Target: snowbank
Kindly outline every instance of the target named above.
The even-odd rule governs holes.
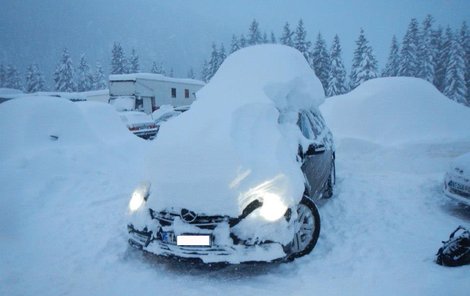
[[[329,98],[321,107],[322,112],[327,121],[330,128],[337,138],[357,138],[385,145],[396,145],[410,143],[432,142],[437,143],[448,143],[462,140],[470,141],[470,108],[465,107],[450,100],[443,95],[429,83],[421,79],[405,77],[398,77],[394,78],[380,78],[367,81],[348,94]]]
[[[112,107],[107,104],[95,102],[86,102],[74,103],[63,98],[40,96],[26,96],[0,104],[0,126],[2,126],[2,141],[0,141],[0,160],[22,155],[30,152],[37,152],[43,149],[52,149],[87,145],[94,146],[105,144],[113,144],[135,138],[125,127]]]
[[[304,178],[296,158],[300,134],[299,129],[295,127],[297,116],[288,116],[294,114],[300,109],[314,108],[323,102],[323,90],[320,82],[303,57],[297,50],[285,46],[275,45],[259,45],[238,51],[227,58],[209,84],[197,93],[198,98],[189,111],[184,113],[174,120],[168,122],[160,132],[149,160],[149,174],[152,185],[152,194],[149,200],[150,206],[156,209],[162,209],[170,207],[187,208],[200,213],[213,214],[239,215],[248,202],[257,197],[249,195],[250,190],[262,184],[267,184],[265,190],[275,192],[285,198],[285,202],[290,205],[299,200],[304,190]]]

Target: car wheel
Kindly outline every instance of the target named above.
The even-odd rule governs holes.
[[[335,171],[335,164],[333,159],[332,163],[329,177],[327,181],[325,190],[323,194],[323,198],[327,199],[332,197],[334,192],[335,176],[336,178]]]
[[[317,208],[314,202],[307,197],[304,196],[302,200],[297,207],[297,217],[295,223],[295,234],[293,239],[284,249],[288,255],[286,259],[290,261],[294,259],[310,253],[315,246],[319,237],[320,229],[320,216]]]

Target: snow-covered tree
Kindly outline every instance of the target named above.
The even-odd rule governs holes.
[[[239,38],[239,47],[242,48],[246,47],[247,45],[247,41],[244,35],[242,33]]]
[[[226,53],[225,48],[223,44],[224,43],[221,43],[220,48],[218,55],[219,64],[217,68],[218,69],[222,63],[223,63],[227,56]]]
[[[2,86],[3,88],[5,83],[6,77],[6,70],[4,65],[2,64],[0,64],[0,89]]]
[[[120,43],[115,42],[113,46],[112,53],[111,70],[111,74],[123,74],[128,73],[128,63],[126,58],[125,57],[124,51]]]
[[[138,56],[136,53],[135,49],[132,49],[130,58],[129,59],[129,73],[138,73],[140,69],[139,57]]]
[[[96,63],[95,70],[95,72],[93,76],[93,89],[95,90],[99,90],[106,89],[107,87],[107,82],[104,72],[100,63]]]
[[[435,32],[434,38],[440,38],[433,41],[436,43],[437,49],[435,64],[434,84],[439,91],[444,92],[445,86],[446,88],[445,81],[445,77],[447,72],[447,68],[449,64],[449,59],[452,41],[454,37],[453,38],[453,33],[449,26],[446,29],[445,35],[442,35],[442,30],[438,36],[439,32]]]
[[[399,70],[400,57],[399,54],[399,47],[398,42],[395,35],[393,35],[388,58],[386,65],[382,73],[383,78],[384,77],[391,77],[398,76]]]
[[[410,22],[406,33],[403,40],[400,55],[400,64],[399,75],[402,76],[417,77],[419,72],[418,53],[419,38],[418,35],[418,22],[414,17]]]
[[[26,75],[25,84],[25,91],[29,93],[32,93],[40,91],[44,91],[46,90],[44,78],[37,64],[33,64],[29,66],[28,66]]]
[[[326,95],[329,97],[346,93],[348,91],[346,85],[346,69],[344,66],[342,54],[341,46],[338,35],[334,36],[333,43],[331,46],[330,55],[331,62],[330,69],[330,73],[328,77],[328,86],[326,89]]]
[[[262,37],[259,29],[259,25],[255,18],[253,20],[249,28],[248,41],[248,45],[253,45],[262,43]]]
[[[267,33],[265,32],[263,32],[262,39],[262,43],[265,44],[269,43],[268,36],[267,38]]]
[[[63,92],[72,92],[76,90],[75,77],[74,69],[72,60],[69,53],[66,47],[63,51],[62,56],[60,61],[56,67],[54,74],[55,90]]]
[[[274,44],[277,43],[277,40],[275,36],[274,32],[271,31],[270,38],[270,43]]]
[[[152,67],[150,72],[152,73],[166,75],[166,72],[162,63],[158,63],[154,61],[152,64]]]
[[[422,27],[419,33],[418,54],[418,77],[426,80],[432,83],[434,78],[434,66],[432,42],[432,29],[433,19],[431,15],[427,15],[422,24]]]
[[[209,81],[211,76],[210,77],[211,72],[210,74],[209,62],[208,64],[207,60],[204,60],[201,73],[201,80],[205,81],[203,82],[207,82]]]
[[[287,21],[283,28],[283,32],[280,38],[280,42],[281,44],[293,47],[294,45],[293,39],[292,38],[294,33],[290,30],[290,26],[288,22]]]
[[[90,70],[90,68],[84,54],[83,54],[80,59],[79,65],[77,69],[77,91],[82,92],[91,90],[93,86],[93,76]]]
[[[309,50],[311,45],[310,41],[307,41],[306,37],[307,33],[304,27],[303,21],[304,20],[300,19],[294,35],[294,47],[302,53],[307,61],[308,61],[309,57]]]
[[[174,72],[173,68],[170,68],[170,70],[168,74],[168,77],[174,77]]]
[[[467,89],[465,81],[465,61],[464,59],[465,53],[460,43],[458,34],[455,34],[451,39],[450,43],[451,43],[448,62],[445,78],[445,88],[443,93],[448,97],[457,102],[463,104],[467,103],[466,99]]]
[[[20,90],[22,89],[22,85],[21,81],[20,74],[15,66],[9,64],[6,68],[5,73],[5,80],[4,87],[9,88],[17,89]]]
[[[354,90],[357,86],[366,81],[377,77],[377,61],[373,53],[372,47],[369,45],[368,41],[365,36],[363,28],[361,28],[360,34],[356,42],[356,48],[354,52],[353,62],[350,74],[350,90]]]
[[[191,79],[195,79],[196,78],[195,75],[193,68],[192,67],[188,70],[187,77]]]
[[[470,32],[466,22],[463,22],[461,27],[460,32],[459,40],[461,45],[464,52],[465,70],[465,82],[467,90],[466,99],[467,106],[470,106]]]
[[[212,78],[217,71],[220,65],[220,62],[219,53],[215,44],[213,42],[212,47],[211,57],[208,64],[209,74],[207,82],[208,81]]]
[[[326,43],[321,34],[322,33],[318,33],[316,41],[312,52],[310,57],[311,63],[311,67],[313,68],[316,75],[320,80],[325,90],[328,86],[328,79],[330,72],[330,67],[331,63],[328,51],[326,45]]]
[[[330,56],[331,62],[327,88],[326,90],[326,94],[329,98],[331,96],[343,94],[347,92],[346,81],[346,72],[342,57],[342,51],[338,35],[335,35],[331,48],[330,52]]]
[[[232,39],[231,44],[230,53],[232,53],[240,49],[239,41],[236,35],[234,35],[236,34],[232,35]]]

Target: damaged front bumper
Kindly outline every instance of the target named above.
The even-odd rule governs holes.
[[[144,229],[138,229],[132,224],[128,224],[129,240],[129,244],[133,247],[161,256],[200,261],[204,263],[225,263],[236,264],[246,262],[271,262],[284,259],[287,255],[284,246],[279,242],[269,241],[243,240],[237,237],[231,230],[230,221],[226,220],[214,222],[215,221],[205,221],[205,223],[196,223],[190,224],[183,222],[177,217],[171,217],[168,213],[165,219],[161,216],[157,217],[156,213],[151,211],[152,221],[151,225],[144,226]],[[203,236],[208,238],[209,243],[205,245],[185,245],[179,244],[178,236]]]

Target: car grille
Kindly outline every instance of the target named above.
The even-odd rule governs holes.
[[[448,185],[450,192],[461,196],[466,198],[470,198],[470,187],[453,181],[449,181]]]
[[[158,212],[151,209],[150,212],[152,218],[158,220],[162,226],[171,226],[175,218],[178,217],[183,221],[187,223],[195,226],[202,229],[207,229],[212,230],[216,228],[218,224],[231,220],[226,216],[217,216],[197,215],[193,221],[189,222],[185,220],[182,216],[181,212],[171,211],[162,211]]]

